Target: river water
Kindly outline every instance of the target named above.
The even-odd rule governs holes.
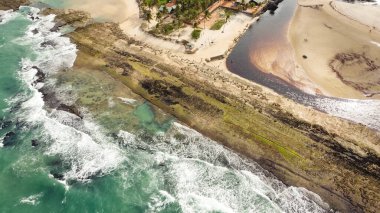
[[[37,8],[21,7],[19,11],[1,11],[0,29],[0,212],[184,212],[324,212],[329,207],[317,195],[302,188],[285,185],[263,169],[256,163],[242,157],[180,123],[173,118],[153,106],[101,71],[73,68],[77,52],[76,46],[60,32],[51,32],[54,16],[39,16]],[[82,114],[75,113],[75,109],[67,109],[73,105],[80,109]]]
[[[278,40],[282,40],[286,36],[287,28],[292,18],[296,8],[296,0],[285,0],[279,4],[279,8],[272,14],[268,11],[260,17],[260,20],[252,25],[251,27],[239,41],[227,59],[227,65],[230,71],[242,77],[255,82],[272,89],[276,92],[288,98],[305,105],[310,106],[321,111],[359,123],[364,124],[374,129],[380,130],[380,100],[364,100],[344,99],[334,98],[317,95],[312,95],[304,92],[290,84],[271,74],[264,73],[256,66],[251,61],[250,56],[253,51],[263,43],[268,43]]]

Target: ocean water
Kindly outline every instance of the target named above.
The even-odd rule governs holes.
[[[54,25],[54,16],[39,16],[37,8],[21,7],[19,11],[1,11],[0,29],[0,212],[325,212],[330,208],[319,196],[305,189],[285,185],[256,163],[238,155],[180,123],[131,92],[121,84],[99,71],[73,68],[77,51],[76,46],[59,32],[49,32]],[[75,106],[81,113],[75,113],[76,109],[67,110],[68,106]]]

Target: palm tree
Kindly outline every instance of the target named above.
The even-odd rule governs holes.
[[[204,30],[205,28],[205,23],[208,18],[210,18],[211,15],[209,11],[207,10],[205,10],[204,15]]]
[[[146,13],[146,19],[150,24],[150,22],[152,19],[152,15],[150,10],[147,10]]]

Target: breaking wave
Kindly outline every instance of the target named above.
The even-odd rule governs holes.
[[[18,15],[11,10],[4,11],[0,10],[0,25],[4,24],[8,22],[17,16]]]
[[[49,31],[54,27],[54,15],[42,16],[38,15],[39,9],[30,7],[21,7],[20,9],[32,22],[28,28],[24,37],[12,41],[23,45],[30,46],[36,56],[29,58],[24,58],[21,63],[21,69],[19,73],[20,78],[28,88],[27,92],[11,100],[10,102],[22,102],[17,116],[33,128],[42,127],[43,135],[48,147],[44,154],[51,156],[57,156],[62,160],[64,165],[70,165],[63,173],[62,180],[89,181],[91,177],[104,175],[116,169],[124,160],[122,153],[118,146],[107,142],[111,140],[103,135],[101,128],[89,119],[79,119],[77,116],[64,111],[53,109],[46,109],[42,93],[38,91],[44,86],[44,83],[38,81],[38,72],[43,72],[46,77],[52,76],[58,71],[72,67],[76,57],[76,46],[70,42],[69,38],[63,37],[61,33]]]
[[[141,139],[137,136],[121,131],[118,136],[122,138],[124,144],[130,148],[147,150],[153,154],[153,164],[162,167],[166,174],[165,178],[167,183],[165,191],[161,190],[152,197],[149,205],[151,212],[161,211],[173,204],[178,204],[183,212],[325,212],[329,210],[329,206],[316,194],[303,188],[287,186],[261,167],[256,163],[237,154],[227,149],[197,132],[178,123],[174,123],[171,129],[163,135],[154,136],[152,140]]]

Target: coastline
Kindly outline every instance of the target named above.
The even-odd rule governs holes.
[[[371,194],[379,184],[375,174],[378,151],[379,136],[377,132],[370,130],[364,126],[352,123],[299,105],[249,81],[238,78],[202,64],[185,64],[181,62],[174,66],[176,59],[166,55],[155,55],[145,47],[141,48],[138,42],[126,38],[116,24],[94,24],[75,32],[69,35],[76,43],[81,45],[79,58],[90,59],[94,57],[102,63],[93,68],[105,71],[114,78],[122,82],[135,92],[196,130],[232,149],[253,159],[266,169],[273,173],[287,184],[301,186],[317,193],[334,207],[340,210],[365,209],[370,212],[376,208],[376,197],[367,197],[359,191],[364,190]],[[369,166],[370,170],[363,171],[363,163]],[[350,157],[360,158],[367,156],[358,162]],[[351,134],[353,130],[363,133],[356,135]],[[356,186],[347,183],[354,181]],[[89,46],[92,42],[99,45]],[[172,61],[167,65],[165,61]],[[313,121],[309,123],[304,120]]]
[[[318,193],[335,207],[341,210],[364,210],[375,212],[377,207],[379,181],[376,177],[378,166],[380,136],[377,132],[370,130],[364,126],[352,123],[314,110],[295,103],[261,86],[202,63],[187,62],[166,54],[155,54],[155,50],[125,36],[116,24],[107,23],[103,24],[90,24],[68,35],[78,45],[79,53],[76,66],[86,66],[105,71],[114,78],[122,82],[135,92],[194,128],[227,146],[255,160],[287,183],[305,187]],[[85,63],[89,59],[94,59],[100,63],[90,65]],[[353,129],[362,134],[352,135]],[[363,162],[366,167],[361,169]]]

